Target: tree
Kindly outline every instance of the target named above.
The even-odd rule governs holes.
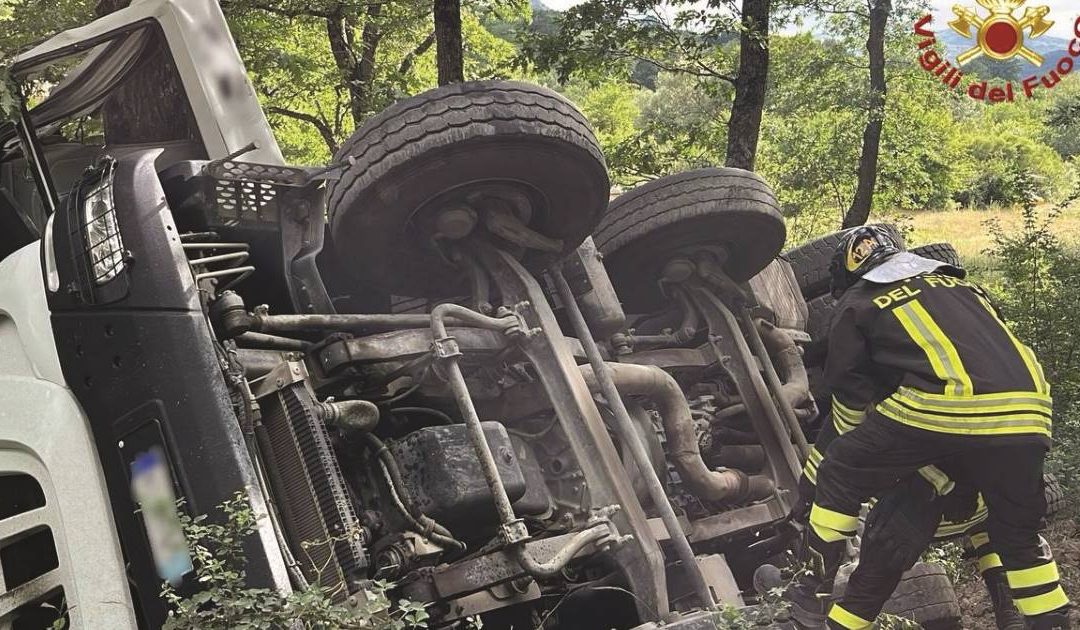
[[[464,67],[462,33],[461,6],[460,0],[434,0],[434,31],[438,49],[436,53],[439,85],[445,85],[451,83],[464,81]]]
[[[742,27],[740,33],[740,58],[735,83],[735,95],[729,124],[726,165],[733,167],[754,170],[766,93],[769,59],[769,36],[770,0],[742,0]]]
[[[744,0],[740,8],[733,0],[710,0],[705,3],[692,3],[681,0],[587,0],[559,16],[555,33],[533,32],[523,47],[523,58],[543,71],[554,71],[563,83],[575,76],[599,82],[616,76],[622,80],[641,74],[644,69],[688,77],[699,91],[715,94],[734,94],[734,102],[727,114],[727,152],[721,158],[734,167],[753,168],[764,104],[768,66],[768,35],[771,0]]]
[[[869,65],[869,92],[867,120],[863,135],[862,148],[858,168],[858,185],[850,207],[844,218],[842,227],[848,228],[864,224],[868,220],[872,207],[878,171],[878,162],[885,111],[887,90],[885,48],[886,31],[891,10],[891,0],[869,0],[869,29],[866,43]]]

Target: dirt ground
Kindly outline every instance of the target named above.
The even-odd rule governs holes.
[[[1067,518],[1057,520],[1044,534],[1052,547],[1059,569],[1064,589],[1074,603],[1072,618],[1074,626],[1080,627],[1080,570],[1080,520]],[[964,628],[968,630],[991,630],[995,628],[994,617],[986,591],[972,569],[956,587],[960,605],[964,618]]]

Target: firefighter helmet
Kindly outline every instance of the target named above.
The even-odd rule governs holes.
[[[902,247],[892,234],[879,225],[868,225],[850,229],[844,235],[834,254],[830,264],[832,296],[837,297],[867,273],[892,256],[902,251]]]

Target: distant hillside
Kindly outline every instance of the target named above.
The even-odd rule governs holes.
[[[968,64],[964,69],[969,73],[977,74],[986,78],[996,78],[1018,80],[1034,75],[1042,75],[1048,73],[1067,52],[1069,40],[1045,35],[1036,39],[1029,39],[1026,43],[1027,47],[1044,57],[1044,63],[1038,68],[1019,57],[1004,62],[981,58]],[[957,55],[976,45],[974,38],[966,39],[953,31],[944,23],[934,23],[937,27],[936,37],[943,46],[949,58],[955,59]]]

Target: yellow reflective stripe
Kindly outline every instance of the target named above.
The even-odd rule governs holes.
[[[946,382],[944,393],[950,393],[956,396],[970,396],[973,392],[973,386],[970,377],[965,370],[955,347],[917,299],[896,308],[892,311],[912,339],[922,348],[937,376]]]
[[[815,503],[812,507],[809,519],[811,525],[817,535],[826,542],[833,542],[852,537],[857,529],[858,517],[844,514],[822,507]]]
[[[833,423],[836,430],[839,435],[843,435],[862,423],[865,418],[865,411],[858,411],[846,406],[834,396],[832,398],[832,409]]]
[[[989,435],[1040,434],[1049,437],[1051,433],[1051,422],[1048,418],[1039,414],[1014,414],[990,419],[936,416],[912,410],[887,399],[875,407],[879,413],[904,424],[931,431],[944,433],[968,435]]]
[[[847,534],[836,531],[829,528],[822,527],[815,523],[811,522],[810,525],[815,534],[822,540],[827,543],[831,543],[845,540],[852,537],[854,534]]]
[[[917,472],[935,488],[936,493],[940,496],[944,496],[954,489],[955,485],[947,475],[937,467],[932,465],[921,467]]]
[[[1052,402],[1050,398],[1034,392],[1008,392],[996,394],[994,398],[985,398],[978,395],[967,397],[934,397],[907,387],[901,387],[889,397],[908,406],[929,412],[960,413],[1037,413],[1052,414]]]
[[[1000,319],[997,312],[985,297],[976,292],[977,297],[989,313],[1002,328],[1010,339],[1027,367],[1037,391],[1049,395],[1050,389],[1041,366],[1031,349],[1017,338],[1007,324]]]
[[[1026,616],[1031,616],[1038,615],[1050,612],[1066,606],[1069,602],[1068,598],[1062,588],[1059,586],[1052,591],[1045,594],[1021,598],[1015,598],[1014,602],[1021,613]]]
[[[1007,572],[1007,577],[1010,588],[1015,589],[1029,588],[1053,583],[1059,581],[1059,574],[1056,562],[1052,561],[1048,563],[1034,567],[1018,570],[1011,570]]]
[[[971,400],[980,402],[985,401],[1002,401],[1006,402],[1019,396],[1032,399],[1036,401],[1043,401],[1050,402],[1052,399],[1049,395],[1037,392],[1000,392],[973,394],[972,396],[966,397],[962,400]],[[957,397],[947,394],[938,394],[925,392],[908,387],[902,386],[897,390],[909,395],[916,396],[920,398],[935,402],[941,402],[957,400]]]
[[[971,535],[970,539],[974,547],[980,547],[989,544],[989,535],[985,532],[980,532]]]
[[[978,557],[978,569],[981,574],[991,569],[1003,567],[1002,562],[998,554],[994,553],[983,555]]]
[[[861,424],[865,417],[865,410],[858,410],[847,406],[842,403],[834,396],[832,398],[832,406],[834,414],[839,416],[847,423],[854,426]]]
[[[849,630],[865,630],[871,628],[872,622],[862,618],[846,610],[840,604],[834,604],[829,611],[828,618],[843,627]]]
[[[964,533],[973,527],[986,520],[988,516],[988,511],[984,509],[977,511],[973,517],[964,521],[956,522],[942,521],[935,533],[935,538],[945,538]]]
[[[806,461],[802,470],[804,476],[812,483],[816,485],[816,478],[817,470],[823,458],[823,457],[816,447],[811,448]]]

